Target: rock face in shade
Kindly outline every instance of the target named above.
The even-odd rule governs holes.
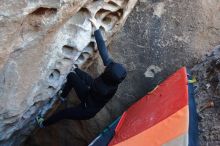
[[[137,0],[101,0],[97,1],[87,0],[16,0],[2,0],[0,7],[0,145],[20,145],[36,126],[34,120],[35,116],[40,113],[44,115],[52,106],[57,99],[51,98],[65,81],[65,77],[75,64],[82,68],[87,68],[97,56],[97,50],[93,33],[93,28],[88,18],[95,17],[101,24],[101,30],[107,43],[109,43],[113,34],[119,30],[123,25],[128,15],[134,7]]]

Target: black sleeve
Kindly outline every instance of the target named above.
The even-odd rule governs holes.
[[[112,60],[109,56],[107,48],[105,44],[105,40],[104,42],[103,38],[101,34],[101,31],[100,30],[96,30],[94,33],[98,48],[99,52],[100,55],[103,61],[104,65],[105,66],[109,65],[112,61]]]

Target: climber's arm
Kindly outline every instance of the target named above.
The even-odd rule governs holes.
[[[105,44],[105,41],[104,41],[100,30],[99,29],[94,32],[94,33],[98,48],[100,55],[103,61],[104,65],[105,66],[109,65],[112,61],[113,60],[109,57],[108,50]]]
[[[98,48],[99,52],[104,64],[104,66],[108,66],[111,62],[113,62],[111,58],[109,57],[108,50],[105,44],[105,40],[104,42],[100,29],[99,31],[100,25],[96,20],[95,18],[91,18],[90,20],[95,28],[95,32],[94,33]]]

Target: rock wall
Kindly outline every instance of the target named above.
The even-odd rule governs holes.
[[[93,33],[93,28],[89,20],[90,17],[95,17],[101,24],[101,30],[107,43],[109,43],[114,33],[122,27],[128,15],[138,0],[59,0],[32,0],[28,1],[24,0],[2,0],[0,7],[0,96],[0,145],[20,145],[36,126],[34,120],[35,116],[40,113],[44,115],[52,106],[57,99],[51,98],[65,81],[66,74],[76,65],[82,68],[87,68],[93,61],[97,54],[97,50]]]

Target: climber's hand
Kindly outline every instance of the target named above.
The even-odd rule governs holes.
[[[100,27],[100,25],[94,17],[89,19],[94,27],[95,27],[95,30],[98,30]]]

